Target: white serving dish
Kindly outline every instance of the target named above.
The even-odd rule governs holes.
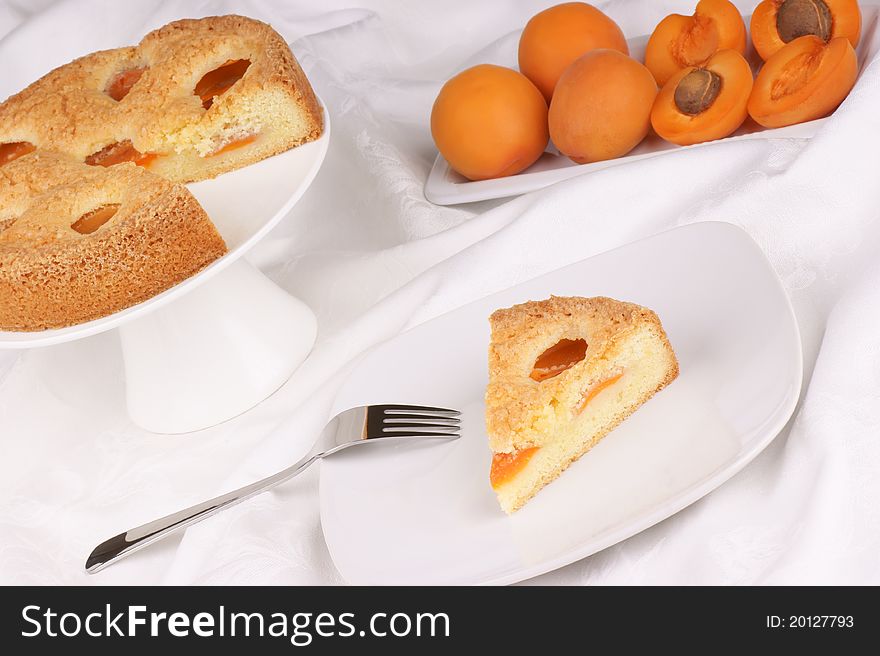
[[[683,147],[666,142],[654,134],[650,134],[643,142],[627,155],[611,160],[578,165],[559,153],[552,144],[536,163],[521,173],[501,178],[479,181],[470,181],[451,169],[447,161],[438,153],[425,185],[424,192],[428,200],[439,205],[449,205],[495,199],[527,193],[573,177],[682,149],[702,148],[706,143]],[[712,143],[750,139],[789,138],[812,138],[827,118],[775,129],[765,129],[748,119],[746,123],[730,137]],[[862,4],[862,37],[856,50],[861,72],[880,50],[880,31],[878,25],[880,6]],[[627,40],[631,56],[642,62],[648,34]],[[747,57],[756,71],[759,66],[760,60],[750,45]],[[749,24],[750,16],[744,16],[745,24]]]
[[[725,223],[701,223],[675,229],[594,257],[481,300],[426,323],[373,349],[355,368],[335,399],[333,413],[360,404],[386,402],[439,405],[463,410],[463,434],[460,441],[416,447],[406,445],[340,454],[322,462],[320,489],[321,521],[328,547],[339,572],[352,584],[504,584],[535,576],[593,554],[664,519],[718,487],[758,455],[785,425],[795,408],[802,382],[801,343],[792,307],[776,275],[756,244],[741,229]],[[495,309],[552,295],[605,295],[642,304],[658,312],[680,361],[681,375],[513,516],[503,514],[488,483],[490,458],[483,418],[489,314]]]

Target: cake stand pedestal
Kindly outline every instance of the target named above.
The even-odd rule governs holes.
[[[316,320],[310,309],[269,280],[242,257],[287,215],[313,181],[327,153],[330,135],[330,119],[324,108],[325,131],[318,140],[217,178],[188,185],[227,243],[228,253],[195,275],[149,300],[100,319],[64,328],[35,332],[0,332],[0,349],[26,349],[70,342],[113,329],[119,330],[125,366],[127,407],[133,423],[156,433],[182,433],[208,428],[245,412],[277,390],[306,358],[316,339]]]
[[[127,406],[132,421],[145,429],[159,433],[181,433],[208,427],[234,417],[255,406],[283,385],[310,352],[316,336],[316,319],[307,306],[281,289],[243,258],[186,296],[119,327],[125,369]]]

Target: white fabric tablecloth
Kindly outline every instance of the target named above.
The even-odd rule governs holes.
[[[172,437],[147,434],[127,421],[119,346],[113,332],[65,345],[0,355],[0,583],[74,584],[195,583],[313,584],[341,582],[322,539],[317,502],[318,470],[91,577],[83,574],[83,561],[93,545],[121,530],[269,473],[306,451],[352,358],[378,341],[482,296],[615,246],[671,227],[702,220],[725,220],[745,228],[764,249],[792,297],[803,337],[806,366],[803,398],[791,424],[758,459],[717,491],[667,521],[592,557],[532,581],[545,584],[628,583],[740,584],[753,583],[880,583],[880,259],[880,62],[872,62],[850,97],[813,140],[760,140],[712,145],[601,171],[518,199],[448,208],[427,203],[421,189],[435,155],[427,124],[431,103],[445,78],[481,60],[513,64],[520,28],[546,2],[378,1],[348,9],[345,0],[286,2],[268,0],[100,2],[88,0],[0,1],[0,96],[13,92],[46,71],[88,51],[137,42],[144,33],[175,18],[237,12],[270,22],[287,38],[332,113],[333,137],[324,167],[297,208],[249,257],[269,275],[316,310],[321,332],[311,359],[278,394],[235,421],[194,434]],[[691,13],[695,0],[621,0],[599,3],[630,36],[645,34],[668,12]],[[756,0],[736,2],[748,14]]]

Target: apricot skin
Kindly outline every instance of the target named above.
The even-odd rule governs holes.
[[[652,109],[651,118],[652,125],[659,136],[672,143],[680,145],[690,145],[727,137],[740,127],[747,116],[747,105],[753,85],[752,70],[745,58],[734,50],[723,50],[712,56],[702,69],[716,74],[721,80],[720,91],[708,108],[694,115],[685,114],[675,101],[675,93],[681,81],[694,71],[701,70],[693,67],[681,70],[666,83],[659,93]]]
[[[777,16],[779,9],[783,4],[785,0],[763,0],[755,9],[752,15],[750,23],[750,34],[755,49],[761,58],[766,61],[786,44],[779,34],[777,27]],[[858,45],[861,33],[861,12],[857,0],[822,0],[830,11],[832,18],[831,32],[829,40],[840,37],[846,38],[854,48]]]
[[[554,6],[535,15],[524,28],[519,44],[518,59],[520,71],[536,84],[549,104],[557,81],[567,67],[576,59],[590,50],[601,48],[610,48],[629,55],[628,47],[624,34],[616,23],[602,12],[589,4],[578,2],[572,2]]]
[[[511,69],[489,64],[483,64],[468,69],[451,78],[442,88],[434,103],[431,116],[431,132],[438,149],[452,168],[470,180],[480,180],[516,174],[533,164],[544,151],[549,139],[547,123],[547,105],[541,93],[526,77]]]
[[[743,54],[746,46],[746,31],[744,22],[737,8],[728,0],[700,0],[692,16],[673,14],[663,19],[654,30],[646,46],[645,63],[661,87],[681,69],[703,64],[717,51],[731,49]]]
[[[790,42],[768,59],[757,76],[748,104],[748,112],[757,123],[768,128],[777,128],[821,118],[831,113],[843,101],[854,86],[858,72],[858,64],[855,52],[849,40],[843,37],[833,38],[827,45],[817,36],[805,35]]]
[[[614,50],[600,49],[591,51],[577,59],[564,73],[558,83],[550,106],[549,119],[550,134],[554,144],[564,154],[577,163],[585,163],[611,159],[626,154],[643,140],[649,130],[651,108],[657,94],[657,86],[651,73],[640,63]]]

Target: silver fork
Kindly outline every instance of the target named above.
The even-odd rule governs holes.
[[[88,557],[85,566],[87,572],[95,573],[130,554],[164,538],[174,532],[190,526],[245,500],[268,490],[296,476],[318,460],[352,446],[370,443],[429,438],[453,440],[460,436],[459,411],[436,407],[401,405],[372,405],[356,407],[338,414],[325,428],[313,448],[302,460],[267,478],[132,529],[108,539],[96,547]]]

